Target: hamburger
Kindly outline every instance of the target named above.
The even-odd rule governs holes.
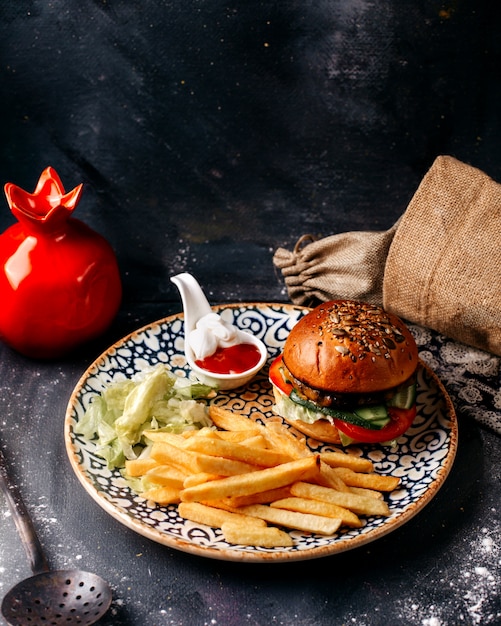
[[[299,320],[286,339],[282,354],[273,361],[269,374],[275,397],[274,411],[303,434],[323,442],[347,445],[354,443],[391,443],[409,429],[416,415],[416,372],[419,360],[417,346],[410,331],[401,319],[378,306],[352,300],[334,300],[319,305]]]

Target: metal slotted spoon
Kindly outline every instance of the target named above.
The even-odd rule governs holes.
[[[33,576],[22,581],[13,587],[4,598],[1,607],[2,615],[11,626],[46,626],[71,625],[88,626],[98,621],[109,608],[112,598],[111,590],[107,583],[97,575],[76,569],[68,570],[49,570],[46,559],[27,510],[16,487],[9,477],[5,459],[0,448],[0,487],[5,495],[17,529],[29,560]]]

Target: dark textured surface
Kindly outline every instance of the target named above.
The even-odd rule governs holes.
[[[293,243],[304,231],[323,235],[346,230],[387,228],[400,216],[423,174],[438,153],[448,153],[485,170],[490,175],[501,180],[499,115],[500,81],[499,6],[490,2],[367,2],[204,2],[84,2],[1,3],[0,78],[2,84],[0,166],[3,179],[31,189],[45,166],[54,165],[69,188],[83,180],[87,188],[78,213],[114,243],[127,276],[127,299],[161,300],[174,294],[166,279],[172,269],[202,267],[204,283],[215,293],[228,278],[226,267],[242,260],[241,246],[250,246],[252,281],[246,292],[251,299],[270,298],[277,285],[268,281],[270,250],[280,243]],[[232,300],[238,295],[234,288],[222,294]]]
[[[0,1],[0,179],[32,190],[46,165],[55,166],[68,190],[83,180],[85,192],[76,215],[110,240],[120,261],[125,291],[121,312],[109,333],[84,350],[58,362],[43,363],[29,360],[0,345],[0,438],[54,567],[79,566],[101,575],[112,584],[116,601],[104,624],[112,626],[318,624],[394,625],[497,624],[501,622],[499,558],[500,438],[461,414],[459,456],[441,492],[415,519],[391,535],[358,550],[319,561],[263,566],[210,561],[158,546],[116,523],[87,496],[73,475],[64,451],[63,417],[71,391],[88,364],[114,340],[148,322],[180,310],[179,298],[168,277],[185,269],[197,275],[212,302],[288,300],[271,258],[277,246],[291,247],[304,232],[324,236],[348,230],[387,229],[401,215],[427,168],[438,154],[451,154],[501,181],[501,79],[500,8],[487,0],[411,2],[350,0],[327,2],[90,1],[5,2]],[[0,595],[30,571],[4,502],[0,503]],[[0,231],[14,222],[6,203],[0,214]]]

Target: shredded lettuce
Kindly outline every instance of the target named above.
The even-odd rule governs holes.
[[[75,432],[96,443],[96,453],[106,460],[108,468],[122,468],[127,459],[134,459],[147,453],[147,442],[143,432],[152,429],[175,433],[212,426],[206,403],[199,400],[215,396],[215,389],[209,386],[183,379],[175,375],[164,365],[158,365],[134,379],[118,381],[111,384],[99,395],[94,396],[82,419],[75,425]]]

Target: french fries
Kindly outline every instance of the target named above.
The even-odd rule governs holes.
[[[152,431],[144,433],[151,441],[150,457],[126,462],[125,475],[142,479],[146,489],[140,495],[154,505],[177,505],[180,516],[193,522],[219,528],[227,542],[238,545],[290,548],[294,546],[294,535],[283,529],[292,529],[305,533],[334,535],[342,528],[361,528],[365,523],[363,517],[390,515],[390,510],[383,494],[393,491],[399,484],[399,478],[376,474],[372,461],[343,451],[315,452],[308,447],[304,438],[296,437],[282,422],[272,418],[263,425],[228,409],[210,405],[209,414],[216,427],[185,432],[181,435]]]
[[[362,526],[362,522],[357,515],[348,509],[335,504],[318,500],[313,500],[308,498],[294,497],[289,497],[272,501],[270,505],[273,508],[286,509],[299,512],[306,513],[339,519],[342,525],[356,528]]]
[[[369,516],[374,515],[389,516],[389,509],[387,503],[383,500],[381,500],[367,496],[352,493],[340,492],[333,489],[305,482],[296,482],[291,487],[291,491],[292,495],[311,499],[338,505],[354,512],[355,513]]]
[[[261,428],[259,424],[250,420],[244,416],[224,408],[214,405],[209,406],[209,416],[215,425],[220,429],[224,431],[241,431],[252,432],[255,434],[261,434]]]
[[[246,506],[242,508],[244,514],[264,520],[279,525],[311,533],[315,533],[325,535],[333,535],[339,528],[341,524],[341,519],[330,518],[310,513],[302,513],[285,509],[275,508],[269,506],[258,504]]]
[[[248,495],[291,484],[299,480],[307,480],[314,477],[319,471],[318,456],[312,456],[281,464],[275,467],[252,471],[244,474],[230,476],[217,480],[187,488],[182,490],[180,496],[183,501],[219,500],[225,497]]]
[[[200,437],[192,437],[186,445],[186,449],[202,453],[213,456],[240,461],[254,465],[264,467],[270,467],[293,460],[289,455],[266,448],[234,442],[213,438],[204,439]]]

